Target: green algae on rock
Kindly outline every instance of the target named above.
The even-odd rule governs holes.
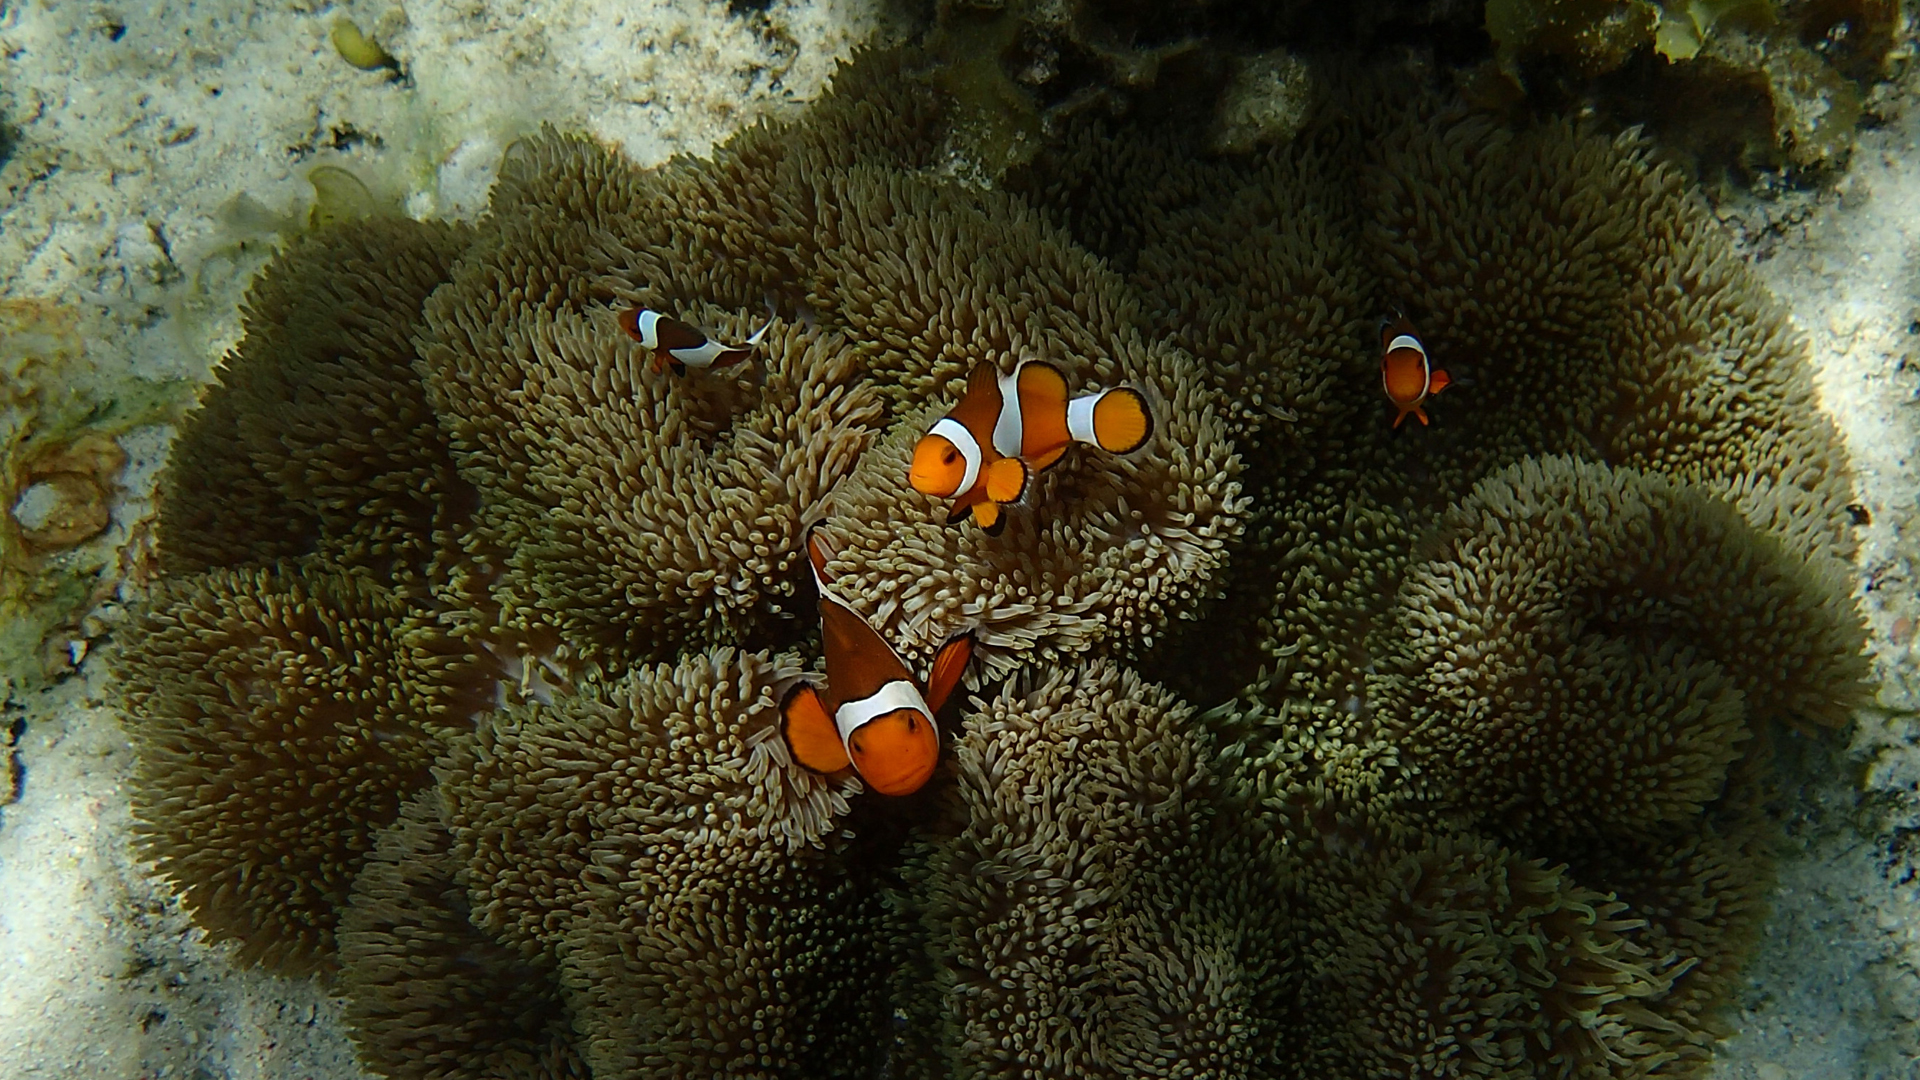
[[[950,176],[946,137],[966,117],[897,55],[865,59],[802,121],[745,131],[713,157],[642,170],[588,140],[545,132],[509,150],[487,219],[465,231],[375,220],[322,228],[268,271],[235,362],[183,437],[161,506],[164,583],[145,604],[120,669],[143,755],[136,800],[147,851],[248,959],[291,970],[338,965],[366,1057],[391,1075],[477,1076],[490,1048],[507,1047],[526,1075],[1035,1076],[1700,1075],[1765,897],[1769,749],[1780,723],[1837,724],[1858,695],[1860,625],[1834,568],[1851,553],[1847,464],[1814,404],[1801,341],[1676,175],[1627,140],[1552,121],[1514,132],[1368,73],[1311,72],[1302,123],[1254,158],[1205,158],[1199,128],[1080,121],[986,191]],[[985,659],[944,770],[913,800],[883,801],[794,766],[778,734],[777,701],[817,639],[794,599],[803,528],[823,517],[838,585],[911,660],[972,629]],[[1061,362],[1074,383],[1136,382],[1165,422],[1137,458],[1070,453],[998,539],[956,528],[906,484],[906,451],[978,363]],[[730,333],[775,312],[761,358],[739,370],[682,377],[652,370],[616,321],[638,303]],[[1436,358],[1462,376],[1423,428],[1392,431],[1379,389],[1376,318],[1395,307],[1415,318]],[[279,787],[228,775],[221,754],[304,788],[297,823]],[[507,979],[527,992],[484,1016],[452,1015]],[[297,842],[294,870],[231,884]],[[238,493],[228,508],[203,497],[194,476]],[[389,1055],[417,1021],[422,1055]],[[352,421],[377,404],[383,438]]]

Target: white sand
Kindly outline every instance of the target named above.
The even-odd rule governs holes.
[[[813,97],[836,59],[877,26],[881,0],[776,0],[764,13],[689,0],[528,4],[465,0],[336,6],[178,0],[137,6],[0,0],[0,123],[18,129],[11,159],[0,167],[0,302],[42,298],[75,315],[103,383],[190,396],[237,333],[236,304],[246,281],[269,254],[274,230],[306,211],[306,169],[324,162],[352,169],[378,196],[419,216],[475,213],[503,146],[544,119],[596,132],[646,162],[708,147],[744,122]],[[1850,738],[1791,744],[1789,768],[1808,781],[1773,918],[1716,1069],[1719,1078],[1920,1077],[1920,759],[1913,738],[1920,703],[1914,551],[1920,542],[1920,332],[1907,332],[1920,312],[1920,115],[1866,135],[1853,172],[1834,193],[1730,207],[1729,222],[1814,341],[1823,393],[1861,464],[1861,499],[1873,515],[1860,568],[1885,690]],[[125,782],[131,758],[119,721],[104,707],[101,665],[83,662],[76,675],[45,691],[12,690],[3,719],[22,722],[23,793],[0,817],[0,1077],[359,1077],[332,1003],[311,984],[236,971],[194,931],[173,896],[130,856]],[[147,426],[122,437],[133,461],[103,551],[135,535],[170,429]],[[403,62],[411,83],[348,67],[327,43],[327,27],[344,11]]]

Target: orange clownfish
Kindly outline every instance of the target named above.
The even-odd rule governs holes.
[[[1131,387],[1117,387],[1070,399],[1065,377],[1055,366],[1041,361],[1023,361],[1011,375],[1000,375],[991,362],[975,366],[961,402],[920,440],[914,452],[908,480],[917,491],[940,498],[954,497],[949,525],[971,517],[991,535],[1004,528],[1003,506],[1021,499],[1033,474],[1055,463],[1074,441],[1090,444],[1114,454],[1129,454],[1144,445],[1152,433],[1152,418],[1143,394]]]
[[[973,639],[970,632],[947,642],[935,656],[924,694],[901,658],[870,624],[830,588],[824,576],[825,556],[811,530],[805,545],[818,592],[827,681],[825,693],[806,682],[797,683],[781,702],[782,733],[796,762],[819,773],[835,773],[851,766],[868,786],[883,795],[904,796],[919,790],[933,773],[939,754],[939,734],[933,717],[957,685],[972,655]]]
[[[1430,422],[1422,407],[1426,398],[1443,390],[1452,383],[1447,371],[1433,369],[1424,345],[1404,315],[1381,322],[1382,346],[1381,372],[1385,392],[1398,411],[1391,425],[1396,429],[1409,414],[1415,415],[1423,426]]]
[[[772,318],[742,344],[729,346],[712,340],[694,326],[646,308],[636,307],[622,313],[619,318],[621,327],[652,354],[654,370],[661,371],[670,363],[676,374],[685,375],[687,368],[708,369],[724,368],[749,358],[771,326]]]

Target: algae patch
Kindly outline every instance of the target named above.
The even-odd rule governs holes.
[[[185,405],[187,395],[180,387],[105,373],[88,352],[88,314],[81,308],[48,298],[0,299],[0,485],[0,599],[0,684],[8,688],[34,686],[67,669],[82,646],[71,644],[88,609],[112,593],[131,553],[121,551],[127,537],[109,528],[126,455],[115,439],[138,426],[171,421]]]

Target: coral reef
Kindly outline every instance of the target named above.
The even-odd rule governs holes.
[[[941,0],[928,6],[928,48],[943,61],[935,76],[956,102],[950,149],[959,169],[993,181],[1032,162],[1059,133],[1089,115],[1174,117],[1209,132],[1208,148],[1237,154],[1288,139],[1313,111],[1309,82],[1300,72],[1313,57],[1411,54],[1456,81],[1475,107],[1516,119],[1592,108],[1617,126],[1641,125],[1710,181],[1770,184],[1778,173],[1802,180],[1832,176],[1848,159],[1859,127],[1890,111],[1885,83],[1901,66],[1899,5],[1888,0],[1371,0],[1335,5],[1278,0],[1242,4],[1203,0],[1151,5],[1123,0]]]
[[[1805,172],[1830,169],[1847,159],[1873,83],[1886,77],[1899,28],[1898,6],[1881,0],[1776,3],[1772,0],[1594,0],[1488,0],[1485,26],[1494,43],[1496,76],[1489,69],[1475,77],[1552,86],[1552,93],[1587,91],[1623,116],[1651,124],[1662,138],[1701,157],[1746,169],[1787,167]]]
[[[1511,131],[1387,73],[1286,67],[1300,111],[1260,127],[1253,156],[1206,157],[1217,130],[1150,113],[1121,128],[1080,114],[984,187],[951,149],[977,116],[909,57],[866,58],[801,122],[747,130],[708,161],[639,169],[592,142],[546,132],[510,150],[485,221],[462,231],[381,218],[322,225],[274,264],[252,297],[247,337],[182,439],[163,489],[161,583],[120,658],[146,848],[210,929],[274,968],[335,970],[369,1064],[393,1076],[650,1076],[1699,1075],[1768,890],[1769,751],[1782,727],[1839,725],[1861,693],[1860,628],[1839,569],[1850,552],[1848,467],[1814,402],[1800,341],[1679,178],[1634,142],[1554,121]],[[956,633],[974,631],[981,660],[942,769],[919,795],[890,801],[793,764],[779,735],[778,702],[818,648],[800,567],[802,530],[821,518],[835,586],[915,664]],[[944,525],[945,507],[907,485],[908,450],[981,362],[1008,371],[1027,357],[1059,363],[1075,385],[1137,385],[1160,421],[1147,449],[1124,460],[1077,448],[1045,474],[1000,537]],[[759,357],[721,372],[657,372],[617,319],[638,303],[736,340],[774,309]],[[1376,319],[1400,309],[1457,380],[1425,427],[1390,428]]]

